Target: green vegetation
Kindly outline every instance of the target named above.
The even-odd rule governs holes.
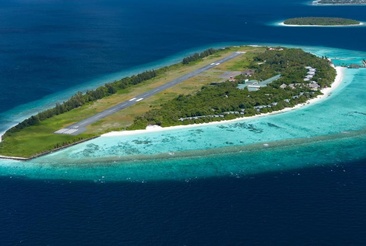
[[[83,93],[79,92],[65,102],[58,104],[53,108],[40,113],[26,120],[6,133],[0,145],[0,155],[24,157],[29,157],[46,152],[84,140],[88,139],[113,130],[144,128],[148,124],[159,124],[163,126],[199,122],[212,121],[204,116],[219,114],[231,110],[235,113],[225,114],[224,119],[253,115],[259,112],[268,112],[276,110],[302,102],[316,95],[320,92],[294,86],[294,88],[278,89],[281,83],[291,85],[307,72],[305,66],[310,65],[317,68],[317,72],[314,78],[323,88],[334,80],[334,71],[330,68],[327,60],[318,58],[299,50],[280,49],[273,51],[266,51],[266,47],[250,47],[244,46],[216,50],[213,54],[185,64],[181,63],[150,71],[109,83],[94,90]],[[130,98],[153,89],[183,75],[216,61],[220,57],[230,54],[236,51],[245,51],[246,53],[218,66],[198,76],[191,78],[176,86],[153,96],[117,113],[107,117],[89,126],[86,132],[77,136],[54,134],[55,131],[82,120]],[[237,82],[224,82],[227,78],[221,76],[227,72],[240,73],[250,68],[255,71],[251,78],[261,80],[266,79],[281,72],[282,78],[267,87],[262,88],[258,91],[249,93],[245,90],[236,89],[236,85],[246,79],[245,75],[237,76]],[[278,100],[278,104],[270,108],[253,108],[277,100],[279,91],[281,96],[291,97],[289,102]],[[180,121],[179,118],[203,116],[197,120],[186,120]],[[223,82],[214,87],[209,85],[214,82]],[[170,117],[163,116],[172,109]],[[234,112],[236,110],[246,113],[238,115]],[[247,95],[251,100],[242,100]],[[182,102],[186,102],[187,106],[182,107]],[[301,92],[305,92],[298,98],[296,98]],[[223,118],[215,118],[219,120]]]
[[[209,122],[225,119],[230,119],[281,110],[286,107],[291,107],[297,104],[306,102],[307,100],[321,94],[318,90],[310,86],[316,84],[320,89],[331,85],[335,78],[335,70],[330,66],[329,61],[325,58],[322,59],[298,49],[276,49],[267,51],[254,57],[249,67],[244,69],[249,69],[256,71],[251,77],[260,81],[271,77],[277,74],[281,74],[281,78],[264,87],[257,91],[250,92],[246,89],[242,90],[237,89],[238,82],[233,82],[227,81],[214,86],[210,85],[204,86],[197,93],[189,95],[181,95],[157,108],[151,110],[142,116],[136,118],[135,123],[128,129],[144,129],[148,124],[164,126],[163,127],[176,125]],[[303,78],[307,75],[308,71],[305,67],[309,66],[316,67],[316,72],[312,79],[313,81],[305,82]],[[246,75],[238,75],[237,80],[241,82],[246,79]]]
[[[86,132],[77,136],[54,134],[55,131],[94,115],[134,96],[143,93],[167,82],[177,77],[215,61],[219,57],[236,50],[233,48],[215,50],[215,54],[188,64],[176,64],[155,70],[149,71],[100,86],[94,90],[83,92],[78,92],[68,100],[62,103],[58,103],[52,108],[39,113],[25,120],[7,131],[2,137],[2,141],[0,144],[0,155],[23,157],[30,157],[42,154],[49,151],[97,136],[106,132],[114,130],[120,130],[131,124],[136,116],[142,114],[148,110],[149,106],[145,105],[145,101],[124,110],[122,113],[118,113],[104,119],[88,127]],[[197,81],[192,82],[188,81],[185,86],[174,88],[179,93],[190,93],[197,90],[201,84]],[[179,94],[163,93],[146,101],[151,105],[164,102],[173,98]]]
[[[91,138],[95,136],[84,134],[77,136],[64,135],[56,134],[52,134],[49,127],[46,125],[43,126],[31,126],[23,129],[22,134],[16,134],[10,138],[0,145],[1,153],[2,155],[22,157],[26,157],[27,158],[40,155],[46,152],[49,152],[65,146],[68,146]]]
[[[189,63],[201,60],[206,57],[211,55],[219,51],[211,48],[199,53],[194,53],[194,54],[184,58],[182,61],[182,64],[189,64]]]
[[[360,23],[359,21],[350,19],[340,18],[319,17],[302,17],[298,18],[293,18],[285,20],[284,23],[286,25],[311,25],[330,26],[334,26],[359,25]]]
[[[68,100],[61,104],[57,103],[55,107],[44,111],[37,114],[25,120],[8,130],[3,136],[4,140],[5,139],[10,136],[14,133],[31,126],[39,125],[41,121],[43,121],[54,116],[59,115],[72,110],[73,109],[78,108],[86,104],[108,96],[116,93],[120,89],[124,89],[142,82],[152,78],[157,75],[156,71],[152,70],[153,71],[147,71],[140,74],[122,79],[113,83],[109,83],[94,90],[88,91],[85,93],[78,92]]]
[[[343,5],[353,5],[366,4],[366,0],[317,0],[312,2],[314,3],[312,4],[323,4],[330,5],[328,4]]]

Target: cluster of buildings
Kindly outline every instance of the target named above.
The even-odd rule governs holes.
[[[346,67],[352,69],[366,68],[366,61],[364,58],[362,61],[362,65],[357,64],[343,65],[341,66]]]
[[[278,102],[273,102],[273,103],[266,105],[262,105],[254,106],[254,109],[258,112],[262,111],[261,110],[261,109],[266,108],[271,108],[278,105]],[[287,103],[291,103],[289,102],[293,99],[297,99],[305,94],[314,94],[314,92],[300,92],[299,95],[292,96],[291,98],[286,99],[282,100]]]
[[[299,88],[307,87],[314,91],[320,90],[320,85],[315,81],[313,79],[316,73],[317,69],[310,66],[304,67],[308,70],[306,75],[303,80],[303,83],[297,83],[285,84],[283,83],[279,88],[284,89],[288,87],[292,89]],[[277,80],[281,77],[281,73],[277,75],[272,77],[264,81],[250,80],[246,79],[243,84],[238,84],[237,88],[242,89],[247,88],[249,92],[254,91],[258,91],[261,87],[265,87],[269,84]],[[240,111],[235,111],[225,112],[219,115],[212,115],[200,116],[181,118],[178,120],[182,121],[187,120],[191,120],[203,118],[224,118],[226,114],[244,115],[244,108]],[[254,109],[258,112],[265,108],[271,108],[277,106],[278,102],[274,102],[267,105],[262,105],[254,106]],[[290,103],[291,99],[296,99],[302,96],[306,93],[310,93],[312,94],[315,92],[302,92],[298,95],[292,96],[292,98],[284,99],[285,103]],[[248,69],[241,74],[247,77],[251,77],[256,71],[252,69]],[[234,76],[230,76],[229,81],[235,81]],[[274,48],[269,48],[269,50],[279,50]]]
[[[283,47],[282,49],[281,47],[277,48],[270,47],[266,50],[275,51],[283,51]]]
[[[316,91],[317,90],[321,87],[320,86],[316,81],[312,80],[316,73],[316,69],[310,66],[306,66],[308,67],[304,67],[308,70],[307,74],[304,79],[305,82],[309,82],[310,81],[309,85],[308,83],[309,88],[311,88],[311,89]]]
[[[222,114],[216,115],[212,115],[196,116],[191,117],[179,118],[179,121],[191,120],[195,120],[205,118],[224,118],[226,114],[227,115],[233,114],[234,115],[244,115],[245,113],[245,109],[241,109],[241,111],[233,111],[223,112]]]
[[[261,109],[266,108],[270,108],[277,105],[278,104],[277,102],[273,102],[273,103],[266,105],[262,105],[254,106],[254,109],[258,112],[260,112]]]
[[[308,70],[306,77],[305,75],[304,81],[311,81],[309,80],[313,79],[314,76],[316,72],[316,69],[309,66],[306,66],[308,67],[304,67]]]
[[[312,90],[316,91],[321,88],[320,87],[320,86],[316,81],[312,80],[316,73],[316,69],[312,67],[309,66],[305,67],[308,71],[306,75],[303,80],[308,83],[304,84],[306,83],[294,83],[287,85],[288,84],[283,84],[279,87],[282,89],[284,89],[288,87],[292,89],[294,89],[297,87],[307,86],[308,87]]]

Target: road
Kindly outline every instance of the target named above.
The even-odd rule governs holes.
[[[121,110],[131,106],[135,104],[156,94],[174,86],[186,80],[204,72],[219,65],[236,57],[244,53],[245,52],[235,52],[230,55],[215,62],[205,66],[185,75],[171,81],[163,85],[142,94],[138,95],[131,99],[123,102],[105,110],[81,121],[59,130],[54,133],[59,134],[77,135],[85,131],[87,126],[96,122],[103,118],[113,114]]]

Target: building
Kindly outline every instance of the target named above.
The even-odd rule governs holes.
[[[249,92],[256,91],[257,91],[262,87],[258,84],[251,84],[253,85],[248,85],[247,87]]]
[[[310,83],[309,84],[309,88],[310,88],[315,91],[319,89],[320,87],[320,86],[317,82],[313,81]]]
[[[266,86],[274,81],[278,80],[281,76],[280,74],[275,76],[274,76],[268,79],[263,81],[251,80],[245,80],[245,84],[240,84],[236,87],[239,89],[243,89],[246,87],[247,87],[249,92],[253,91],[257,91],[262,87],[266,87]]]

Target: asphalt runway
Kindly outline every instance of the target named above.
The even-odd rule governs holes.
[[[198,69],[192,72],[182,76],[167,83],[142,94],[136,96],[126,101],[120,103],[114,106],[81,121],[59,130],[54,133],[59,134],[77,135],[85,131],[87,126],[96,122],[103,118],[113,114],[121,110],[131,106],[143,100],[163,91],[176,85],[188,79],[198,75],[221,64],[234,58],[244,53],[245,52],[235,52],[230,55],[215,62]]]

